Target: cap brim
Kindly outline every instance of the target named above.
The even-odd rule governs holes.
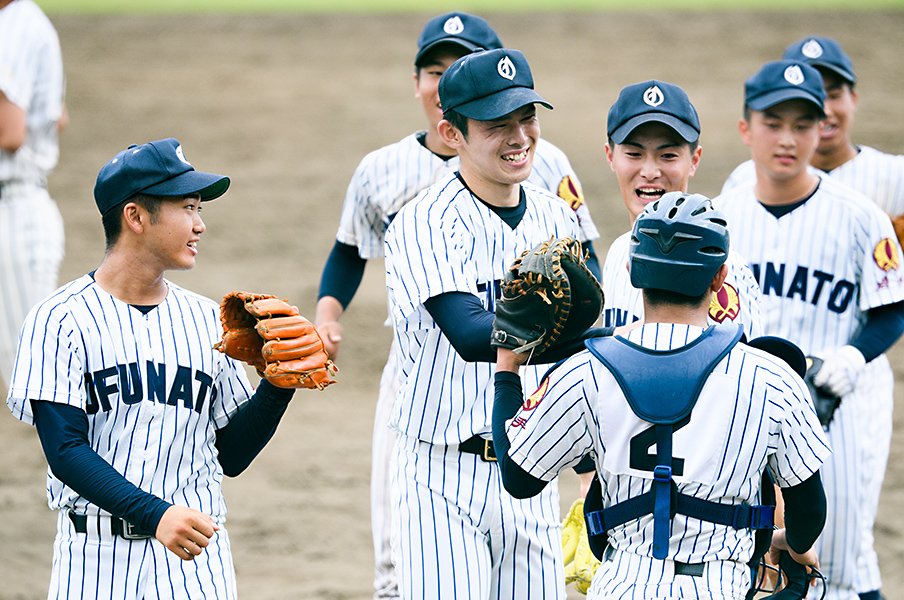
[[[819,99],[802,88],[786,88],[764,94],[746,102],[747,107],[754,110],[761,111],[765,110],[783,102],[797,99],[807,101],[814,105],[822,116],[825,116],[823,107]]]
[[[539,104],[549,109],[554,108],[533,89],[526,87],[511,87],[490,95],[452,108],[458,113],[468,118],[483,121],[495,120],[505,116],[529,104]]]
[[[172,178],[139,191],[149,195],[168,197],[175,197],[199,194],[202,201],[214,200],[226,192],[230,184],[230,179],[225,176],[191,170],[183,173]]]
[[[483,47],[458,37],[451,36],[436,40],[428,44],[419,50],[415,58],[414,65],[418,66],[426,55],[439,46],[445,44],[454,45],[459,47],[470,53],[482,48]]]
[[[682,120],[669,114],[663,113],[646,113],[636,116],[630,119],[610,133],[609,136],[615,144],[622,144],[635,129],[641,125],[651,122],[656,122],[664,124],[671,128],[683,138],[686,142],[691,143],[696,142],[699,138],[699,132],[691,126]]]
[[[853,73],[837,65],[829,63],[816,61],[808,61],[811,65],[819,69],[824,69],[832,72],[840,77],[845,81],[850,84],[856,83],[856,78]]]

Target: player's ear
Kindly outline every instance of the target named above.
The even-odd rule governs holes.
[[[698,168],[701,158],[703,149],[701,145],[698,144],[691,154],[691,167],[690,171],[689,176],[693,176]]]
[[[143,230],[145,223],[142,217],[146,214],[140,206],[133,202],[127,202],[122,209],[122,216],[125,227],[126,227],[136,233],[140,233]]]
[[[745,118],[741,118],[738,122],[738,129],[743,142],[749,146],[750,144],[749,132],[750,126],[749,122]]]
[[[448,146],[456,150],[461,147],[463,140],[463,136],[460,130],[445,119],[441,119],[437,125],[437,130],[443,142]]]
[[[613,160],[613,150],[609,143],[605,143],[604,150],[606,158],[610,167],[610,169],[614,171]]]
[[[721,289],[728,274],[728,268],[727,264],[723,264],[712,280],[710,287],[710,292],[715,293]]]

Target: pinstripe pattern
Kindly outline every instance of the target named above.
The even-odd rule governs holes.
[[[631,284],[628,268],[631,232],[627,232],[615,240],[608,250],[603,268],[603,286],[605,301],[603,320],[604,326],[619,326],[643,319],[643,305],[642,292]],[[745,261],[735,251],[730,251],[727,263],[729,270],[726,282],[737,294],[737,311],[733,319],[729,313],[721,322],[733,322],[744,325],[744,330],[749,340],[762,335],[759,306],[760,291],[757,283]],[[710,324],[718,324],[711,315]]]
[[[740,343],[718,364],[704,386],[688,424],[674,432],[673,456],[684,459],[683,474],[674,476],[680,492],[724,504],[758,503],[760,474],[767,467],[781,486],[796,485],[811,476],[831,453],[802,381],[782,361]],[[521,409],[509,427],[510,456],[532,476],[551,481],[562,469],[575,465],[587,451],[594,456],[603,487],[603,502],[608,506],[649,491],[653,473],[632,467],[629,450],[632,439],[650,426],[633,413],[610,370],[585,350],[567,361],[551,373],[547,391],[538,404]],[[589,598],[628,598],[678,597],[674,584],[689,598],[741,598],[751,582],[744,566],[753,551],[753,533],[677,515],[672,522],[668,562],[652,560],[652,515],[613,528],[608,537],[616,557],[597,573]],[[687,325],[649,324],[629,333],[630,341],[657,351],[676,349],[696,339],[703,329]],[[670,562],[710,563],[708,574],[694,582],[676,583]],[[689,589],[705,584],[705,589]]]
[[[48,19],[32,0],[17,0],[0,9],[0,92],[25,112],[26,136],[24,145],[15,152],[0,151],[0,289],[4,290],[0,298],[0,389],[9,384],[19,329],[29,309],[57,286],[57,276],[63,253],[63,224],[58,208],[45,189],[46,178],[57,163],[58,153],[57,125],[63,110],[64,81],[62,59],[57,33]]]
[[[368,260],[383,257],[386,228],[401,208],[423,190],[458,169],[458,156],[444,160],[423,146],[418,140],[419,133],[414,133],[397,142],[371,152],[359,164],[348,186],[336,239],[341,243],[357,246],[360,257]],[[388,458],[393,451],[396,435],[387,425],[392,404],[398,390],[398,378],[394,375],[396,368],[390,364],[398,346],[394,343],[384,370],[377,403],[372,447],[371,484],[371,509],[375,558],[375,583],[376,597],[391,598],[396,596],[388,539],[389,487]],[[581,186],[565,154],[552,143],[539,139],[529,182],[555,193],[564,177],[568,177]],[[582,242],[600,237],[584,202],[574,211],[580,226]]]
[[[211,348],[220,335],[218,304],[169,283],[166,300],[145,315],[104,292],[88,274],[61,288],[31,310],[23,327],[20,348],[7,403],[14,416],[27,423],[33,423],[29,400],[41,400],[71,405],[86,411],[89,425],[88,438],[91,448],[136,486],[171,503],[191,507],[212,516],[219,525],[225,522],[226,508],[221,489],[223,473],[216,456],[215,433],[253,393],[242,365]],[[73,535],[64,514],[67,510],[101,518],[100,523],[109,523],[106,513],[65,485],[48,470],[47,487],[49,507],[60,511],[61,527],[56,541],[51,593],[59,587],[60,597],[82,598],[91,586],[107,585],[108,571],[123,572],[126,583],[136,586],[136,598],[198,597],[191,590],[203,590],[208,598],[235,589],[227,541],[205,551],[206,558],[195,566],[180,566],[183,562],[155,542],[128,542],[117,537],[105,544],[103,528],[99,534]],[[186,581],[172,582],[173,590],[159,589],[161,571],[185,574]],[[206,570],[190,577],[186,574],[204,565]],[[96,597],[112,597],[99,590]],[[142,543],[149,546],[137,554]]]
[[[846,343],[855,335],[869,309],[903,300],[904,292],[900,267],[886,272],[878,267],[872,253],[881,238],[896,239],[889,221],[869,199],[836,180],[834,171],[831,177],[822,174],[818,192],[802,206],[778,220],[770,215],[754,200],[751,183],[738,185],[716,200],[731,220],[747,224],[732,240],[753,263],[772,262],[771,284],[765,267],[760,266],[760,282],[763,293],[762,309],[766,332],[793,340],[808,354],[826,353]],[[860,376],[857,389],[841,403],[849,409],[838,413],[829,434],[835,454],[825,469],[829,508],[827,524],[819,543],[822,568],[830,582],[830,596],[845,598],[857,590],[879,589],[881,581],[871,535],[891,436],[889,425],[892,405],[892,381],[887,358],[881,357],[868,365]],[[798,293],[790,294],[790,281],[799,266],[832,275],[817,303],[813,302],[815,280],[811,280],[805,303]],[[842,280],[855,285],[854,296],[840,313],[841,301],[830,302],[832,292]],[[820,223],[831,223],[832,243],[817,237],[811,247],[807,245],[814,231],[821,232]],[[786,273],[782,287],[774,275],[783,265]],[[879,414],[887,415],[886,419],[876,419]]]

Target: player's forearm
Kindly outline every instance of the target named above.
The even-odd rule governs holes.
[[[523,402],[523,395],[520,377],[517,373],[507,372],[497,372],[495,379],[495,392],[492,419],[492,431],[494,448],[504,487],[515,498],[528,498],[539,494],[548,482],[532,476],[524,470],[510,458],[508,454],[510,447],[506,424],[519,410]]]
[[[49,465],[55,476],[81,496],[97,506],[116,516],[124,519],[148,532],[155,532],[163,514],[171,505],[163,500],[135,486],[103,459],[90,447],[87,436],[88,426],[86,414],[77,407],[40,401],[32,401],[36,429]]]
[[[343,310],[349,305],[361,283],[366,265],[366,260],[360,257],[357,247],[336,241],[329,255],[321,277],[318,298],[332,297]]]
[[[8,152],[16,152],[21,146],[25,144],[27,133],[25,111],[20,107],[7,99],[1,90],[0,92],[0,150],[4,150]]]
[[[588,254],[586,261],[587,268],[599,282],[602,282],[602,276],[601,267],[599,263],[599,260],[592,242],[588,240],[589,241],[582,242],[582,247]]]
[[[867,311],[867,319],[856,336],[849,343],[862,353],[867,363],[884,353],[899,339],[904,331],[904,302],[898,302],[893,304],[875,308]]]
[[[315,326],[319,326],[328,323],[338,322],[344,312],[343,306],[335,297],[329,296],[325,296],[318,299],[315,311]]]
[[[251,399],[236,412],[224,428],[217,430],[215,444],[218,450],[218,458],[225,475],[235,477],[245,470],[271,439],[294,393],[293,389],[278,388],[263,379]]]
[[[811,548],[822,531],[825,524],[826,514],[826,497],[818,470],[810,478],[795,486],[782,488],[782,495],[784,503],[784,514],[787,543],[791,549],[800,554],[804,553]]]

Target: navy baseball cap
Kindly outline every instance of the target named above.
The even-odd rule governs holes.
[[[521,51],[503,48],[469,54],[460,58],[443,73],[439,83],[440,103],[444,111],[453,110],[465,117],[482,121],[498,119],[526,105],[537,103],[550,109],[554,108],[534,90],[534,83],[528,62]]]
[[[225,176],[197,171],[185,158],[180,142],[172,137],[139,145],[132,145],[120,152],[99,170],[94,190],[95,201],[102,215],[139,193],[165,197],[179,197],[198,193],[203,201],[212,200],[224,194],[230,185],[230,179]]]
[[[609,110],[607,121],[607,135],[616,144],[621,144],[640,125],[650,122],[662,123],[674,129],[686,142],[693,143],[699,139],[700,127],[698,114],[684,90],[678,86],[670,83],[654,80],[632,84],[622,89],[616,101]]]
[[[418,40],[418,50],[415,60],[415,66],[420,66],[422,61],[429,52],[441,44],[454,44],[463,48],[469,53],[480,50],[498,49],[503,47],[502,41],[484,18],[461,12],[451,12],[430,19],[425,26]]]
[[[795,60],[805,62],[816,67],[823,68],[835,73],[850,84],[856,83],[856,77],[854,73],[852,61],[837,42],[831,38],[816,36],[812,36],[800,40],[789,46],[783,54],[783,59]]]
[[[762,111],[783,102],[794,99],[802,99],[815,105],[819,110],[820,114],[824,115],[825,94],[821,75],[815,68],[802,61],[782,60],[766,63],[759,71],[745,82],[745,106],[753,110]]]

